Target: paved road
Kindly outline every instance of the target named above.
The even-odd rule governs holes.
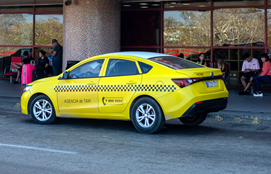
[[[271,122],[266,121],[259,125],[252,124],[247,120],[239,123],[233,122],[231,118],[227,118],[220,122],[214,121],[209,117],[202,125],[195,128],[187,127],[181,124],[178,120],[174,120],[167,122],[165,126],[159,134],[149,135],[139,134],[134,128],[131,122],[127,121],[116,121],[73,119],[61,119],[56,124],[48,125],[41,125],[35,124],[29,116],[25,116],[20,113],[20,108],[14,107],[15,103],[20,102],[18,98],[2,98],[0,100],[0,173],[10,173],[14,174],[19,173],[94,173],[141,173],[155,174],[159,173],[168,174],[183,173],[187,174],[210,173],[263,173],[270,174],[271,168]]]

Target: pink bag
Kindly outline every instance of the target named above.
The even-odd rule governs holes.
[[[21,78],[22,84],[27,84],[32,82],[32,79],[33,69],[35,69],[35,63],[30,62],[32,63],[31,64],[27,64],[23,65],[22,69],[22,73]]]

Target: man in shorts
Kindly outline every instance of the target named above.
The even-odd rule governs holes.
[[[28,51],[24,51],[23,53],[24,59],[23,59],[21,64],[14,64],[14,66],[17,70],[18,69],[17,77],[15,81],[12,83],[17,84],[18,84],[18,81],[21,75],[22,71],[22,66],[25,64],[30,64],[31,60],[35,60],[31,57],[30,58]]]
[[[245,89],[241,91],[240,90],[239,95],[248,95],[250,94],[249,90],[248,90],[251,85],[254,78],[258,73],[260,69],[259,63],[257,59],[256,58],[252,58],[249,53],[245,53],[243,56],[243,59],[245,59],[242,66],[242,73],[243,73],[241,77],[241,81],[244,88]]]

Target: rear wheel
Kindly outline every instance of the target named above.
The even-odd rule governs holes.
[[[164,116],[162,111],[160,107],[157,103],[156,101],[151,98],[147,97],[143,97],[138,100],[134,104],[131,109],[131,119],[135,128],[140,132],[143,133],[155,133],[159,131],[163,126],[165,122]]]
[[[186,117],[180,117],[179,120],[185,125],[192,126],[196,126],[200,124],[206,119],[207,115],[207,113],[202,113],[204,114],[199,114],[193,115]]]
[[[53,105],[51,101],[48,97],[44,95],[40,95],[33,99],[33,100],[31,103],[30,109],[31,115],[33,119],[36,123],[44,124],[48,124],[54,122],[56,118],[55,111]]]

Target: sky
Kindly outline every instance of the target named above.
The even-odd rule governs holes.
[[[177,20],[178,21],[182,21],[183,23],[182,17],[180,17],[180,12],[178,11],[165,11],[164,14],[164,18],[172,17],[173,18]]]

